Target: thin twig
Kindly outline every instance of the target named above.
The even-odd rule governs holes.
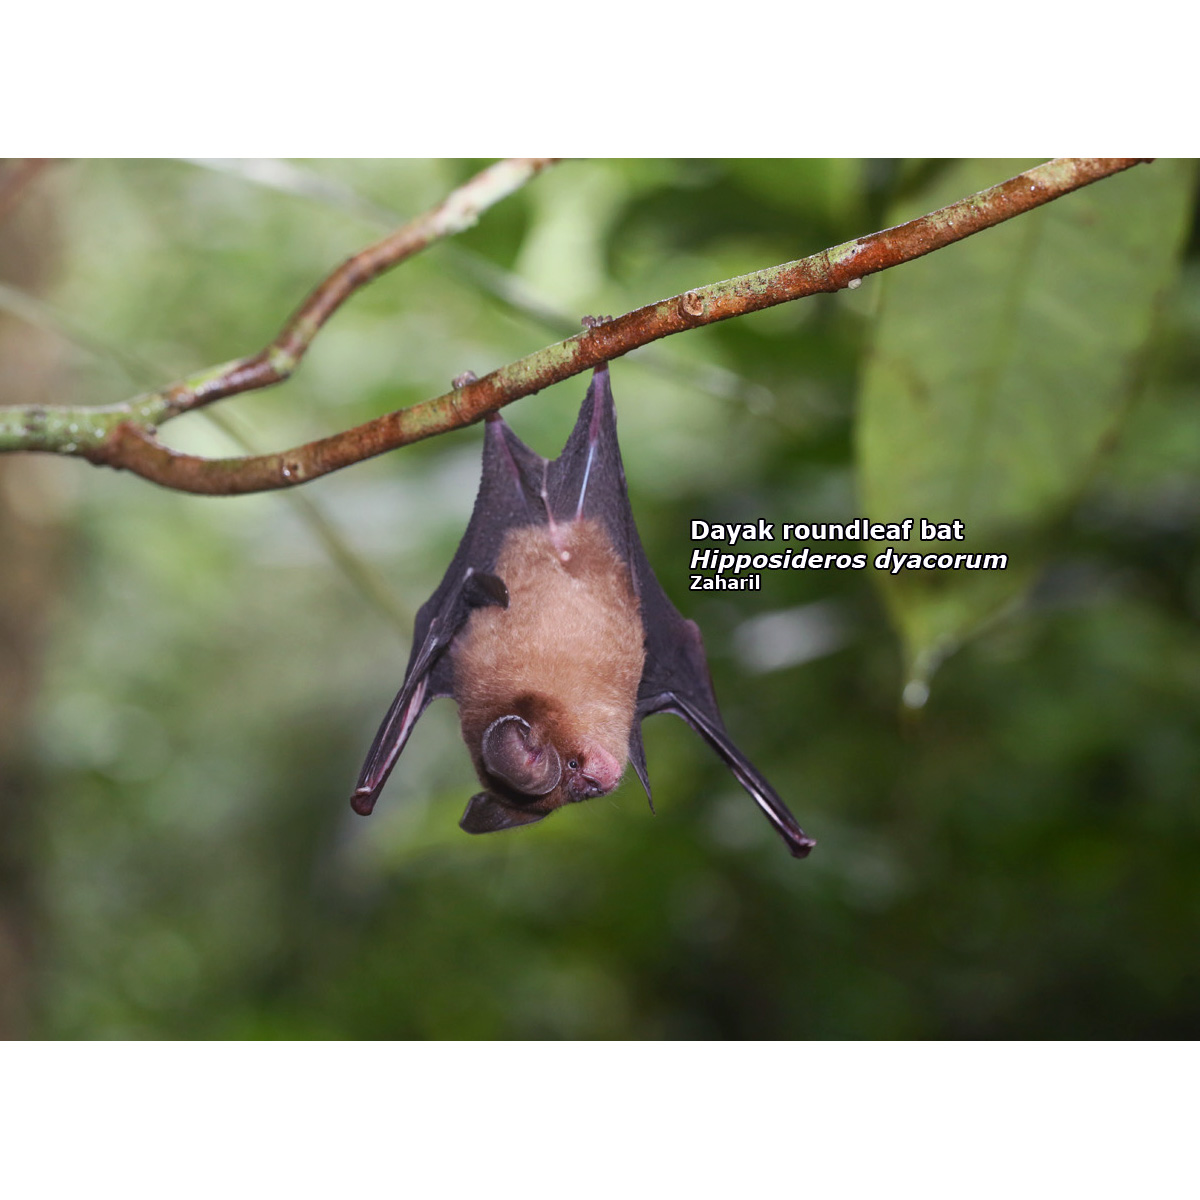
[[[476,223],[480,213],[512,193],[558,159],[508,159],[492,165],[452,192],[441,204],[375,244],[351,257],[315,288],[272,343],[258,353],[168,388],[165,393],[168,411],[159,416],[158,422],[234,394],[266,387],[289,378],[327,319],[354,293],[374,279],[440,239],[462,232]]]
[[[294,164],[279,159],[183,159],[193,165],[234,177],[249,184],[306,200],[387,229],[393,229],[401,218],[396,212],[363,195],[350,186]],[[577,317],[557,308],[537,294],[522,278],[459,242],[450,242],[441,250],[447,261],[481,291],[500,302],[514,316],[526,319],[556,338],[568,338],[580,327]],[[638,358],[639,366],[720,398],[774,398],[769,389],[716,364],[689,361],[676,355],[660,356],[653,352]]]
[[[376,567],[356,551],[336,525],[304,491],[290,489],[281,497],[291,503],[300,520],[359,594],[390,624],[405,635],[411,627],[412,615],[395,596]],[[165,372],[163,368],[106,340],[42,301],[0,283],[0,312],[9,311],[38,328],[49,332],[90,355],[119,369],[135,384],[163,378]],[[199,414],[218,429],[247,455],[257,452],[241,419],[233,410],[210,408]]]
[[[290,487],[395,448],[472,423],[514,401],[662,337],[812,295],[849,287],[865,276],[917,258],[1147,160],[1139,159],[1058,159],[913,221],[845,243],[813,256],[698,289],[640,308],[519,360],[457,390],[284,453],[229,459],[206,459],[169,450],[153,436],[153,421],[243,390],[279,381],[281,368],[290,372],[322,323],[347,295],[367,280],[354,274],[330,276],[268,350],[177,386],[167,412],[152,403],[164,393],[106,410],[0,410],[0,449],[44,449],[78,453],[96,463],[132,471],[164,486],[193,493],[232,495]],[[89,435],[49,427],[65,411],[78,423],[97,413],[101,422]]]
[[[398,598],[376,566],[356,551],[333,521],[308,493],[300,490],[291,490],[283,497],[293,503],[298,517],[334,564],[364,600],[400,634],[407,637],[411,629],[412,614]],[[200,414],[248,453],[256,448],[249,443],[249,437],[231,411],[215,409]]]
[[[504,159],[474,176],[434,208],[344,262],[315,288],[271,343],[256,354],[212,367],[128,402],[105,406],[40,406],[25,408],[0,406],[0,451],[44,451],[90,457],[122,422],[128,421],[144,429],[152,440],[155,427],[189,411],[228,396],[280,383],[292,374],[315,337],[337,308],[370,281],[433,243],[472,227],[481,213],[512,193],[558,159]],[[17,311],[24,301],[16,293],[7,295],[10,307]]]

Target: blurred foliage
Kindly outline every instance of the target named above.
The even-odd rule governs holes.
[[[40,505],[64,524],[70,547],[30,746],[40,781],[34,854],[41,922],[37,1034],[62,1038],[604,1038],[1193,1037],[1200,1028],[1200,804],[1200,546],[1199,249],[1194,239],[1161,310],[1139,404],[1055,531],[1030,601],[946,662],[922,714],[901,716],[902,656],[866,571],[767,573],[760,593],[688,593],[689,520],[845,521],[857,516],[853,424],[856,388],[882,281],[670,338],[613,367],[627,473],[646,551],[679,608],[702,624],[727,725],[820,843],[810,860],[796,863],[708,749],[681,722],[656,718],[644,730],[659,815],[652,817],[632,776],[618,792],[511,835],[470,838],[456,828],[474,780],[449,702],[426,714],[372,819],[353,817],[347,799],[371,736],[401,678],[411,631],[383,614],[329,554],[294,497],[189,498],[74,462],[41,459]],[[499,207],[453,245],[436,246],[367,289],[334,318],[291,383],[221,406],[257,448],[281,448],[440,392],[463,369],[484,373],[560,335],[501,296],[520,292],[569,327],[582,313],[615,313],[703,283],[805,255],[871,230],[953,164],[759,161],[566,162]],[[381,220],[421,212],[481,165],[462,161],[229,164],[83,162],[59,167],[40,184],[62,207],[65,246],[49,300],[114,353],[64,346],[63,401],[105,403],[137,391],[120,355],[136,354],[166,379],[259,348],[333,264],[378,236]],[[472,507],[481,447],[477,428],[405,449],[306,486],[305,496],[412,613],[438,581]],[[507,418],[535,450],[558,452],[586,384],[577,378],[509,408]],[[165,427],[170,443],[206,454],[238,452],[225,432],[196,415]],[[930,290],[918,315],[930,344],[982,335]],[[1174,168],[1158,163],[1096,186],[1152,191]],[[1073,267],[1110,252],[1104,224]]]
[[[1159,163],[1153,188],[1130,171],[970,239],[956,249],[889,271],[880,282],[883,302],[864,376],[858,432],[861,492],[868,517],[885,523],[907,515],[939,525],[960,521],[959,539],[923,548],[971,555],[1007,551],[1012,562],[1005,571],[902,570],[877,575],[902,636],[916,697],[924,696],[936,665],[971,633],[1023,593],[1040,561],[1036,544],[1081,489],[1128,414],[1131,388],[1160,306],[1177,275],[1180,250],[1191,224],[1195,178],[1194,163]],[[972,160],[960,164],[899,204],[895,224],[942,206],[1036,165],[1031,161]]]

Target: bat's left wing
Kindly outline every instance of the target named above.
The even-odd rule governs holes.
[[[647,632],[647,660],[639,692],[634,730],[631,736],[630,757],[649,795],[639,723],[647,716],[660,712],[672,712],[687,721],[710,745],[766,815],[794,857],[805,858],[816,843],[804,831],[765,777],[732,741],[725,728],[716,701],[700,631],[695,623],[682,617],[666,595],[651,570],[639,543],[634,559],[641,557],[638,571],[643,617]]]
[[[597,368],[577,424],[561,456],[547,467],[548,508],[557,520],[580,514],[604,521],[615,548],[628,565],[640,602],[645,634],[646,658],[629,745],[629,758],[647,794],[651,794],[640,727],[641,720],[657,712],[672,712],[688,722],[710,745],[767,816],[794,856],[805,857],[814,845],[768,781],[730,739],[717,706],[700,631],[695,623],[682,617],[660,585],[646,557],[631,511],[616,430],[616,415],[607,366]]]

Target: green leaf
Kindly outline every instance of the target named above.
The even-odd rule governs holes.
[[[923,703],[929,679],[942,659],[1021,597],[1037,571],[1048,526],[1071,504],[1120,429],[1160,302],[1174,278],[1190,220],[1195,171],[1189,162],[1159,161],[1099,182],[1044,207],[885,274],[876,333],[862,378],[856,451],[864,515],[877,522],[917,521],[909,542],[894,544],[901,553],[992,553],[1008,555],[1006,569],[909,569],[872,572],[904,644],[910,705]],[[1003,180],[1033,165],[1027,161],[969,160],[940,175],[890,217],[897,223]],[[920,518],[937,523],[963,522],[964,540],[920,541]]]

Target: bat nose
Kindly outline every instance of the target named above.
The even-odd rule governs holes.
[[[583,747],[581,768],[576,777],[581,790],[586,790],[587,797],[606,794],[614,789],[620,781],[625,765],[601,746],[596,744],[591,744]]]
[[[590,776],[577,772],[567,783],[567,790],[573,802],[580,802],[603,794],[612,789],[604,787],[601,782]]]

